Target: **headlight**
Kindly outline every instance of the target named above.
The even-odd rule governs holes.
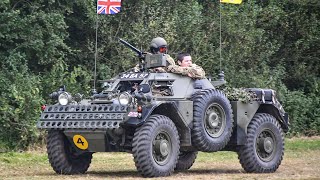
[[[129,93],[125,92],[125,93],[120,94],[118,98],[120,104],[123,105],[127,105],[132,102],[132,97]]]
[[[60,94],[58,98],[58,102],[62,105],[66,105],[70,102],[72,98],[70,94],[66,92],[64,92]]]

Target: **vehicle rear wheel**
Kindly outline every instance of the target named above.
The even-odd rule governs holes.
[[[141,127],[137,128],[134,134],[133,143],[133,148],[132,150],[135,164],[139,173],[145,177],[151,177],[168,176],[173,173],[174,169],[176,166],[178,159],[180,144],[178,132],[175,125],[172,120],[165,116],[161,115],[152,115]]]
[[[275,172],[278,168],[283,158],[284,152],[284,135],[281,127],[277,120],[273,116],[269,114],[261,113],[257,113],[253,118],[248,126],[247,133],[247,141],[245,145],[240,147],[238,154],[239,159],[242,166],[246,172],[263,173],[268,173]]]
[[[193,164],[195,161],[197,157],[198,151],[192,151],[190,152],[180,152],[179,157],[175,170],[180,171],[186,170],[190,169]]]
[[[90,165],[92,157],[92,153],[90,153],[76,154],[75,151],[70,143],[62,131],[56,130],[50,130],[48,131],[47,140],[47,150],[49,161],[54,171],[58,174],[64,174],[68,175],[75,174],[81,174],[86,172]]]
[[[212,89],[200,91],[193,95],[194,112],[194,116],[192,134],[192,142],[194,146],[198,148],[198,150],[208,152],[213,152],[218,151],[222,149],[226,146],[229,141],[232,134],[233,128],[233,116],[230,102],[227,98],[221,91]]]

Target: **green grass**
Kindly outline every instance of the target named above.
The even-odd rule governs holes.
[[[47,155],[46,152],[25,152],[21,153],[17,152],[9,152],[5,153],[0,153],[0,164],[5,165],[28,164],[47,163],[48,161]],[[309,139],[305,138],[301,139],[294,138],[292,139],[286,139],[285,144],[285,151],[293,151],[297,153],[310,150],[320,150],[320,138],[314,139]],[[199,153],[197,160],[197,161],[202,162],[209,161],[207,160],[216,161],[224,161],[227,159],[233,160],[238,158],[237,157],[236,153],[232,152],[220,151],[222,152],[210,153]],[[111,156],[108,158],[112,163],[116,162],[119,157],[115,156]]]
[[[199,152],[198,156],[197,157],[197,161],[200,162],[213,161],[218,162],[222,162],[226,160],[226,159],[230,160],[234,160],[238,159],[237,154],[235,152],[219,151],[221,152],[209,153]]]
[[[30,164],[47,163],[48,160],[47,155],[46,153],[42,152],[25,152],[21,153],[17,152],[9,152],[7,153],[0,153],[0,163],[7,164],[15,165],[18,164],[25,164],[23,163]]]
[[[318,139],[286,139],[286,143],[285,146],[286,150],[298,151],[313,150],[320,150],[320,138]]]
[[[267,174],[248,174],[244,172],[239,162],[237,154],[233,152],[222,151],[213,153],[209,153],[199,152],[197,159],[191,170],[187,172],[181,172],[173,174],[172,177],[166,177],[169,179],[212,179],[212,175],[219,175],[219,179],[295,179],[320,179],[319,170],[320,138],[298,138],[286,139],[285,154],[284,159],[277,173]],[[127,153],[95,153],[89,170],[87,174],[83,175],[64,176],[58,175],[54,172],[48,161],[47,154],[43,147],[42,151],[12,152],[0,153],[0,179],[83,179],[101,179],[101,177],[119,179],[124,178],[133,179],[135,178],[140,179],[141,177],[137,171],[134,164],[132,155]]]

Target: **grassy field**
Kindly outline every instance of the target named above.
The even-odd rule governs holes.
[[[278,170],[274,173],[268,174],[253,174],[245,173],[240,164],[237,158],[237,154],[232,152],[203,153],[199,153],[198,158],[190,170],[182,172],[175,172],[172,176],[163,178],[154,178],[158,179],[244,179],[320,179],[320,137],[312,138],[300,138],[286,139],[286,142],[284,159]],[[0,153],[0,179],[88,179],[138,179],[142,178],[137,172],[134,164],[132,155],[127,153],[98,153],[94,154],[91,165],[87,173],[83,175],[76,175],[68,176],[55,174],[48,162],[46,151],[31,151],[20,153],[14,152],[4,153]]]

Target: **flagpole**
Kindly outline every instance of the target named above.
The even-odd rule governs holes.
[[[121,4],[121,0],[114,1],[104,0],[97,0],[96,19],[96,32],[95,37],[96,35],[95,42],[95,53],[94,78],[94,88],[92,93],[94,94],[98,93],[96,91],[96,84],[97,72],[96,74],[97,68],[97,58],[98,52],[97,48],[98,38],[98,15],[101,14],[116,14],[120,12]]]
[[[242,2],[242,0],[220,0],[219,3],[219,12],[220,28],[220,34],[219,32],[220,38],[219,42],[220,44],[220,49],[219,47],[220,53],[220,74],[219,74],[222,80],[223,78],[224,80],[224,72],[222,70],[222,7],[221,3],[226,3],[237,4],[241,4]]]
[[[98,13],[96,13],[96,32],[95,37],[96,35],[95,40],[95,61],[94,65],[95,63],[94,70],[94,88],[93,90],[95,93],[96,89],[96,79],[97,63],[97,45],[98,37],[97,39],[98,33]]]

